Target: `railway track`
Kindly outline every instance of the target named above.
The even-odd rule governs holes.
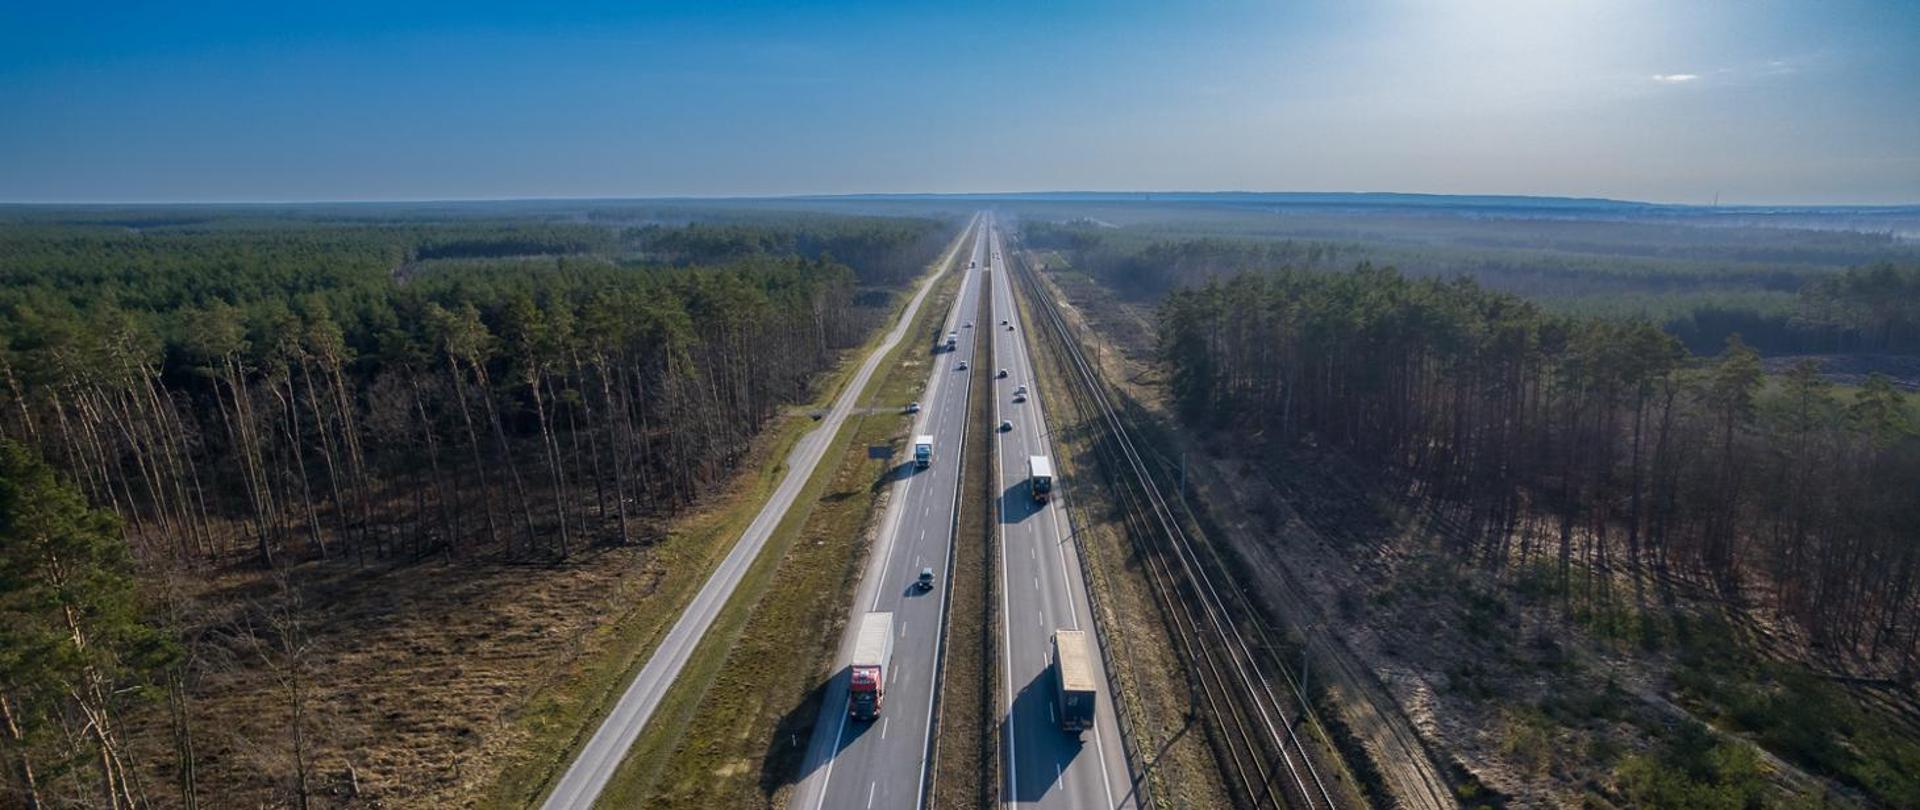
[[[1308,702],[1291,679],[1277,689],[1267,671],[1278,667],[1270,655],[1270,635],[1259,616],[1230,583],[1216,586],[1218,560],[1193,542],[1155,481],[1119,410],[1058,309],[1015,250],[1008,250],[1005,264],[1011,268],[1051,342],[1070,371],[1065,382],[1071,406],[1086,423],[1100,427],[1093,443],[1105,478],[1123,506],[1129,535],[1140,555],[1152,592],[1172,626],[1194,686],[1194,708],[1211,721],[1208,736],[1238,802],[1247,807],[1338,807],[1297,731],[1298,722],[1318,725]]]

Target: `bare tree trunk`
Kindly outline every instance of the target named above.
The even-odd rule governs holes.
[[[232,385],[232,364],[228,361],[228,392],[233,395],[236,401],[232,409],[228,407],[227,397],[221,396],[221,385],[216,383],[212,388],[224,429],[236,453],[240,454],[245,487],[252,513],[258,551],[265,566],[269,568],[273,565],[271,543],[266,524],[266,507],[256,479],[256,472],[249,443],[244,437],[244,427],[236,424],[241,418],[238,403],[239,391]]]
[[[504,425],[494,404],[489,377],[480,362],[470,360],[469,364],[475,374],[481,389],[482,399],[495,439],[497,452],[508,470],[511,493],[524,519],[526,547],[530,554],[535,547],[536,532],[531,508],[504,429]]]
[[[364,546],[367,535],[373,530],[372,483],[367,467],[351,398],[348,394],[339,358],[330,356],[328,370],[333,384],[335,407],[341,422],[341,431],[346,449],[349,474],[354,482],[354,489],[357,493],[361,514],[361,528],[356,546]],[[364,551],[360,551],[360,563],[364,566]]]
[[[626,471],[628,464],[628,457],[632,450],[630,416],[624,409],[616,407],[608,372],[608,363],[602,357],[596,365],[608,423],[613,428],[615,449],[612,463],[614,478],[616,511],[621,545],[628,545],[631,541],[628,521]]]
[[[553,499],[559,524],[560,556],[564,559],[570,555],[569,530],[566,509],[567,493],[558,455],[557,444],[552,435],[541,389],[543,373],[536,371],[528,380],[528,389],[536,407],[536,414],[541,433],[543,453],[549,471],[553,489]]]
[[[469,442],[474,468],[480,478],[483,511],[487,528],[489,544],[497,545],[501,542],[493,509],[487,467],[483,459],[467,398],[466,390],[454,356],[448,353],[447,357],[450,383],[455,389],[456,396]]]
[[[329,551],[321,533],[321,526],[313,500],[309,478],[305,464],[297,412],[297,401],[291,374],[284,379],[285,389],[284,397],[278,387],[269,387],[286,413],[285,434],[293,456],[293,464],[297,472],[310,540],[317,548],[322,558],[329,557]]]
[[[15,773],[15,779],[19,782],[25,810],[39,810],[43,805],[29,749],[15,714],[13,703],[7,694],[0,692],[0,720],[4,725],[7,736],[8,747],[14,749],[14,754],[11,758]]]
[[[429,464],[438,496],[436,498],[449,558],[459,556],[459,539],[457,522],[453,515],[453,502],[457,489],[442,472],[440,461],[437,435],[424,403],[424,399],[417,376],[409,375],[409,387],[412,394],[414,407],[420,419],[421,431],[427,449]]]
[[[320,404],[316,389],[308,364],[302,359],[299,365],[309,410],[314,416],[321,441],[319,446],[327,474],[335,520],[336,539],[341,542],[349,542],[349,533],[347,527],[347,504],[343,496],[340,484],[340,474],[335,464],[334,438]]]

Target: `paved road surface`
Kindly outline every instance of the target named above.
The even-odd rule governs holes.
[[[610,713],[551,792],[543,806],[549,810],[584,810],[592,805],[695,648],[809,478],[879,364],[907,333],[927,295],[952,262],[951,258],[965,241],[965,230],[939,261],[940,272],[931,275],[921,286],[881,344],[868,355],[819,425],[799,440],[787,459],[787,472],[772,496],[690,603]],[[972,230],[978,231],[978,217]]]
[[[924,797],[934,696],[937,692],[961,458],[965,432],[986,427],[966,424],[971,373],[956,368],[961,361],[974,362],[974,333],[987,325],[964,326],[976,317],[987,255],[984,229],[976,229],[971,258],[979,267],[969,270],[943,332],[960,332],[960,345],[954,352],[934,352],[921,415],[912,433],[935,436],[934,463],[927,470],[914,470],[909,456],[897,466],[880,532],[857,592],[833,675],[822,700],[821,713],[809,743],[792,806],[798,810],[919,807]],[[847,668],[861,614],[872,611],[892,611],[897,635],[881,716],[870,723],[849,718],[846,711]],[[911,585],[925,566],[933,569],[940,584],[933,592],[918,592]]]
[[[1062,497],[1071,496],[1056,483],[1050,503],[1035,503],[1027,481],[1027,459],[1034,455],[1053,456],[1029,357],[1028,326],[1020,321],[997,227],[989,218],[994,367],[1008,369],[1009,377],[994,382],[995,422],[1011,420],[1012,430],[996,433],[1001,548],[1003,708],[1012,707],[1001,723],[1005,801],[1016,804],[1052,808],[1111,808],[1136,806],[1104,668],[1097,667],[1096,725],[1079,736],[1058,729],[1053,699],[1054,673],[1051,667],[1051,634],[1057,629],[1078,629],[1093,630],[1087,592]],[[1030,388],[1025,403],[1013,402],[1014,390],[1023,383]],[[1012,332],[998,322],[1004,319],[1016,327]]]

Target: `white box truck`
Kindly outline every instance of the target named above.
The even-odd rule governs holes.
[[[1060,727],[1064,730],[1077,734],[1093,726],[1096,694],[1091,659],[1085,630],[1057,630],[1053,639],[1054,665],[1056,676],[1056,710]]]
[[[1053,472],[1049,458],[1045,456],[1031,456],[1028,465],[1028,473],[1030,493],[1035,502],[1045,502],[1049,500],[1053,481]]]

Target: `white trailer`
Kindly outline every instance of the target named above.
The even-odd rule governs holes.
[[[891,612],[871,612],[863,615],[850,668],[849,701],[849,714],[856,719],[871,720],[877,717],[883,705],[887,674],[891,666],[894,636]]]
[[[923,469],[930,466],[932,459],[934,444],[934,437],[929,434],[915,436],[914,451],[914,463],[916,467]]]
[[[1049,458],[1045,456],[1030,456],[1028,464],[1028,474],[1030,491],[1033,499],[1037,502],[1048,502],[1051,493],[1054,473]]]

